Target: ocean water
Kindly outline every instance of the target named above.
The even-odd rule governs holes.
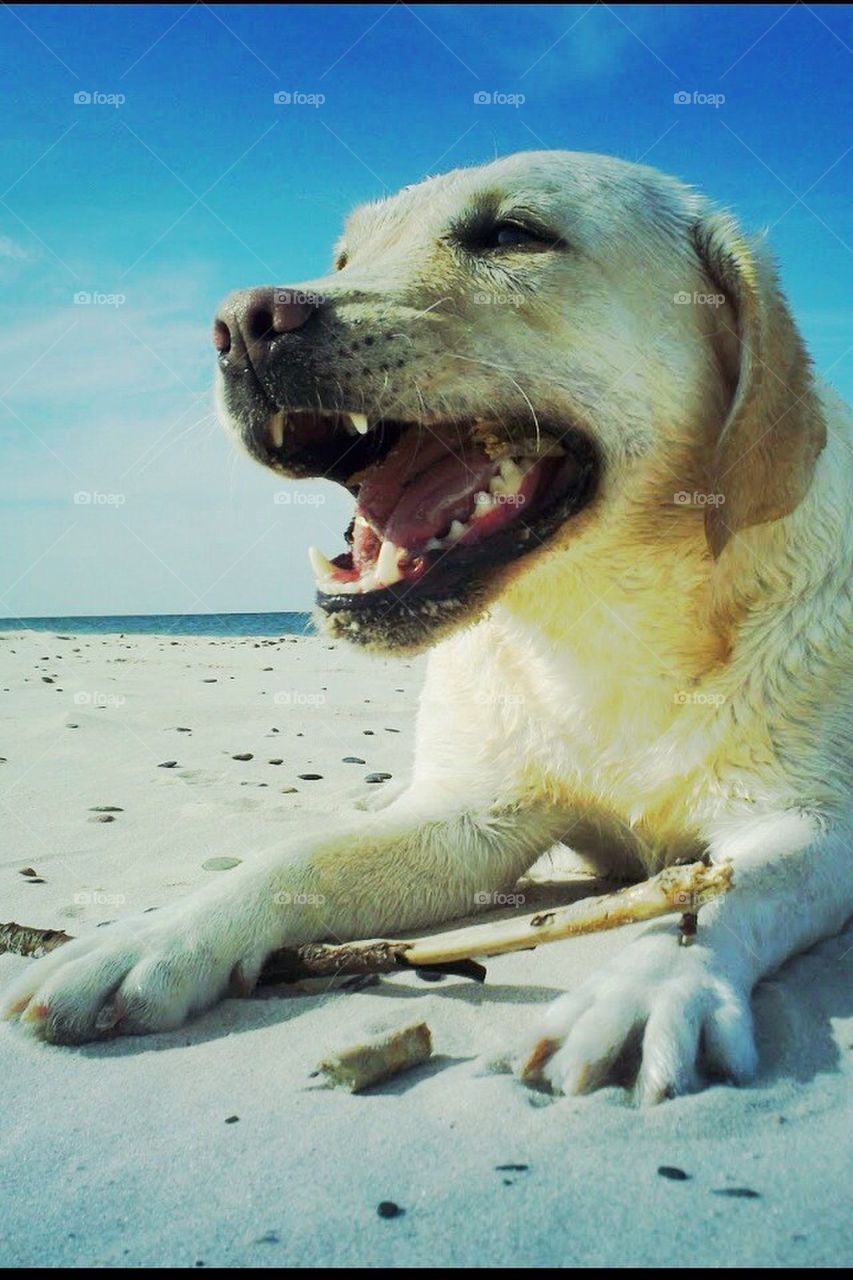
[[[210,636],[263,636],[316,634],[308,612],[281,612],[275,613],[195,614],[183,615],[124,615],[75,617],[71,616],[31,618],[0,618],[0,631],[20,631],[27,630],[76,634],[160,634]]]

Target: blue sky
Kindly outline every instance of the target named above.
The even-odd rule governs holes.
[[[309,608],[313,592],[304,549],[311,540],[333,555],[340,547],[349,503],[329,485],[316,507],[275,499],[288,487],[237,453],[210,415],[209,321],[218,297],[235,286],[299,281],[324,271],[343,216],[351,205],[435,172],[521,149],[546,147],[609,152],[675,173],[734,210],[747,228],[769,227],[788,293],[819,369],[849,398],[853,393],[853,325],[850,320],[853,10],[840,6],[320,6],[1,6],[0,81],[4,125],[0,146],[0,543],[0,615],[237,611]],[[475,103],[482,92],[525,96],[522,106]],[[719,105],[674,103],[678,91],[725,97]],[[324,97],[321,105],[274,103],[280,92]],[[108,100],[74,102],[80,93]]]

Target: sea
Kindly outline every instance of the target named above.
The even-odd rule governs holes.
[[[254,636],[309,635],[316,634],[308,612],[278,612],[270,613],[196,614],[73,616],[0,618],[0,632],[31,631],[74,634],[140,634],[210,636]]]

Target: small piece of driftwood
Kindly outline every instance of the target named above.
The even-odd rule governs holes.
[[[0,924],[0,954],[6,951],[35,958],[39,958],[61,945],[72,940],[72,936],[60,930],[44,930],[21,925],[14,922]]]
[[[417,1022],[370,1038],[321,1061],[313,1074],[323,1076],[327,1086],[344,1088],[355,1094],[379,1082],[397,1075],[428,1060],[432,1052],[431,1034],[425,1022]]]
[[[694,918],[704,902],[727,891],[733,882],[730,863],[711,867],[700,861],[687,865],[671,866],[650,879],[612,893],[583,899],[567,906],[408,940],[372,939],[339,944],[309,944],[277,950],[268,959],[261,976],[261,982],[293,982],[310,978],[393,972],[403,968],[431,968],[481,979],[484,971],[471,957],[505,954],[584,934],[603,931],[673,913]],[[34,957],[43,955],[71,939],[66,933],[11,924],[0,924],[0,949]],[[695,932],[695,923],[692,919],[689,928]]]

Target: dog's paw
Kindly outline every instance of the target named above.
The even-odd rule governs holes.
[[[200,910],[185,902],[159,911],[116,922],[62,946],[28,966],[3,997],[1,1014],[43,1039],[55,1043],[80,1043],[117,1034],[135,1034],[172,1029],[228,992],[244,993],[253,986],[265,957],[260,952],[238,945],[233,931],[226,928],[214,912]]]
[[[674,936],[650,932],[628,947],[604,970],[591,976],[575,991],[552,1002],[526,1040],[516,1069],[523,1080],[566,1094],[584,1094],[615,1080],[625,1083],[635,1078],[637,1100],[649,1105],[700,1088],[703,1071],[739,1083],[746,1082],[756,1072],[756,1053],[748,992],[740,989],[715,966],[713,954],[698,945],[679,947]]]

